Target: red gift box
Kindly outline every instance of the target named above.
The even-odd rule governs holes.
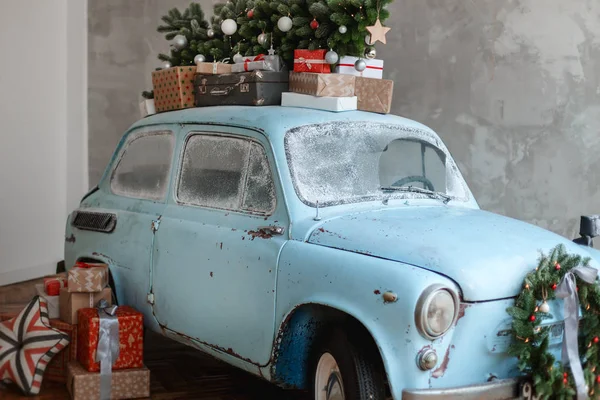
[[[58,319],[50,319],[50,326],[63,332],[69,335],[70,343],[64,349],[54,356],[46,368],[44,375],[44,380],[52,381],[53,382],[66,383],[67,379],[67,369],[69,362],[76,359],[77,347],[77,325],[69,324]]]
[[[58,296],[61,288],[67,287],[67,279],[63,277],[49,277],[44,279],[44,289],[46,294],[50,296]]]
[[[294,72],[331,73],[330,65],[325,60],[325,55],[328,50],[294,50]]]
[[[112,368],[113,370],[135,368],[143,368],[143,315],[132,307],[126,306],[121,306],[117,308],[116,314],[119,324],[119,355]],[[96,350],[98,345],[99,335],[99,327],[100,321],[97,308],[84,308],[78,310],[78,325],[77,358],[83,368],[90,372],[98,372],[100,369],[100,364],[96,361]]]

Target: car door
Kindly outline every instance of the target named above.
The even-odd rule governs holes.
[[[155,234],[153,278],[154,312],[159,323],[181,341],[183,336],[196,344],[207,345],[258,365],[266,365],[269,359],[274,335],[274,316],[277,264],[280,251],[286,240],[288,228],[288,218],[269,143],[263,135],[253,131],[227,127],[192,126],[183,129],[185,137],[180,152],[179,167],[175,173],[173,197],[162,215],[159,228]]]

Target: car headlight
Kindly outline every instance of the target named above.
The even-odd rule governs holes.
[[[418,300],[415,312],[416,325],[421,335],[428,339],[432,340],[441,336],[447,332],[453,325],[458,315],[458,297],[454,291],[442,285],[431,285],[422,294]]]

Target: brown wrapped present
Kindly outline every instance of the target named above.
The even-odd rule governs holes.
[[[84,263],[78,262],[68,273],[68,285],[67,290],[70,292],[98,292],[103,290],[109,284],[109,270],[107,264],[97,263]]]
[[[71,342],[64,349],[54,356],[46,368],[44,375],[44,380],[62,383],[66,383],[67,379],[67,373],[68,365],[71,361],[76,360],[77,344],[77,325],[69,324],[57,319],[50,319],[50,326],[63,332],[68,334]]]
[[[112,371],[110,397],[112,399],[123,399],[146,398],[150,396],[150,371],[145,367],[133,369],[120,370]],[[93,400],[100,399],[100,387],[101,377],[99,372],[87,372],[77,361],[73,361],[68,364],[67,383],[67,388],[73,399],[74,400]]]
[[[112,292],[110,288],[106,288],[100,292],[82,293],[71,293],[65,288],[60,290],[59,303],[59,311],[60,319],[70,324],[78,324],[77,311],[82,308],[91,308],[96,307],[97,303],[102,299],[106,300],[111,305]]]
[[[232,66],[233,65],[219,62],[198,62],[196,69],[196,73],[202,75],[210,75],[231,74],[232,72]]]
[[[302,73],[290,72],[289,83],[289,90],[293,92],[323,97],[350,97],[354,96],[355,86],[355,76],[340,74],[330,74],[310,73],[304,72]]]
[[[378,113],[386,114],[390,112],[392,101],[394,81],[372,78],[356,77],[355,94],[358,98],[358,110],[367,111]]]
[[[152,78],[154,93],[155,111],[159,112],[189,108],[194,106],[193,83],[196,70],[196,66],[187,66],[183,67],[174,67],[152,72]]]

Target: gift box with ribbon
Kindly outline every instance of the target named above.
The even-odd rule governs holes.
[[[61,288],[67,287],[67,279],[62,276],[56,276],[54,277],[50,277],[44,278],[43,282],[45,293],[50,296],[58,296]]]
[[[106,395],[107,388],[103,388],[103,383],[101,374],[94,372],[87,372],[77,361],[73,361],[68,364],[67,379],[67,388],[73,400],[133,399],[150,397],[150,370],[146,367],[131,369],[114,371],[111,375],[110,388],[110,393],[108,397],[102,397],[102,394]]]
[[[75,293],[69,292],[66,288],[62,288],[60,294],[58,303],[59,309],[59,316],[61,320],[70,324],[78,324],[78,316],[77,311],[82,308],[93,308],[99,301],[103,299],[107,301],[109,305],[111,304],[112,292],[110,288],[106,288],[99,292]]]
[[[201,62],[197,63],[196,73],[200,75],[211,75],[230,74],[232,71],[232,65],[226,62],[229,60],[227,59],[220,62]]]
[[[281,57],[274,55],[268,55],[260,54],[260,55],[248,57],[244,57],[243,61],[232,65],[230,70],[234,73],[253,71],[257,70],[278,72],[286,69]]]
[[[74,267],[69,270],[68,275],[68,284],[67,288],[69,292],[98,292],[103,290],[108,285],[109,275],[108,265],[99,263],[85,263],[77,262]]]
[[[70,343],[56,355],[52,359],[46,368],[44,375],[44,380],[55,382],[64,383],[67,381],[67,368],[69,363],[76,359],[77,343],[77,325],[67,323],[57,319],[50,319],[50,326],[57,329],[69,335]]]
[[[307,73],[302,73],[290,72],[289,91],[304,94],[317,96],[344,97],[350,97],[354,96],[355,81],[356,77],[342,74],[329,74]]]
[[[49,295],[47,294],[43,284],[36,284],[35,287],[37,294],[46,301],[47,304],[48,318],[52,319],[55,318],[59,318],[59,295]]]
[[[327,50],[323,49],[317,50],[308,50],[296,49],[294,52],[294,72],[302,72],[325,73],[330,73],[331,71],[330,65],[325,60],[325,55]]]
[[[194,106],[193,86],[193,82],[197,67],[193,66],[187,66],[183,67],[173,67],[152,72],[152,79],[154,94],[154,103],[156,112],[161,112],[189,108]]]
[[[362,77],[371,78],[382,79],[383,75],[383,67],[384,63],[383,60],[377,59],[361,59],[366,62],[366,67],[363,71],[359,71],[355,69],[355,64],[358,59],[357,57],[345,56],[340,58],[339,63],[334,71],[337,73],[358,76]]]

